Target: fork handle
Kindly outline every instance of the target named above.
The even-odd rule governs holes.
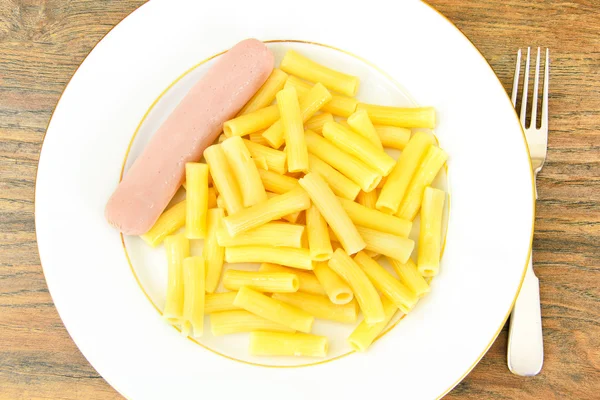
[[[531,256],[526,274],[522,287],[512,312],[510,321],[507,358],[510,371],[516,375],[525,376],[532,376],[536,375],[541,371],[543,363],[543,342],[539,285],[539,280],[535,275],[532,266]]]

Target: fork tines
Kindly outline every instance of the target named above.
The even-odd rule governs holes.
[[[528,92],[530,65],[530,49],[528,46],[527,51],[527,56],[525,66],[520,114],[521,123],[525,129],[537,129],[537,113],[538,103],[539,81],[540,59],[541,50],[538,46],[535,69],[535,76],[532,102],[530,124],[528,128],[526,125],[526,113],[528,101]],[[548,99],[549,53],[549,49],[546,49],[546,54],[544,66],[544,81],[542,98],[541,119],[541,126],[544,127],[547,125],[548,115]],[[517,59],[511,98],[513,104],[516,108],[520,73],[522,52],[519,48],[517,55]]]

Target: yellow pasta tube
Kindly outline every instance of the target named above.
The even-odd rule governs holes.
[[[239,115],[248,114],[259,109],[266,107],[272,103],[276,95],[283,87],[288,77],[286,73],[277,68],[274,68],[269,77],[261,87],[246,104],[238,114]]]
[[[382,177],[378,172],[353,156],[345,152],[337,147],[332,143],[316,133],[307,130],[305,133],[306,142],[309,152],[334,168],[358,185],[361,189],[368,192],[376,188]]]
[[[356,228],[342,207],[339,201],[327,184],[318,174],[313,173],[309,173],[299,180],[299,184],[303,187],[320,213],[339,239],[344,248],[349,254],[353,254],[361,250],[365,247],[365,243],[358,232]]]
[[[385,184],[381,190],[376,206],[376,208],[388,214],[395,214],[398,210],[412,178],[427,150],[434,140],[433,136],[424,132],[417,132],[410,140],[402,153],[399,157],[395,167],[388,176]]]
[[[317,262],[313,264],[314,269],[314,273],[318,280],[321,284],[330,300],[334,304],[346,304],[352,301],[354,295],[350,287],[328,266],[327,262]]]
[[[352,97],[338,95],[332,94],[332,97],[330,101],[323,105],[322,111],[343,117],[349,117],[356,109],[359,101]],[[313,86],[313,85],[294,76],[289,76],[284,88],[293,87],[295,88],[299,96],[301,96],[308,92]]]
[[[204,324],[205,292],[205,260],[201,257],[189,257],[183,260],[184,288],[184,298],[183,319],[190,323],[194,337],[202,337]]]
[[[418,260],[418,269],[421,274],[426,277],[434,277],[439,271],[439,265],[441,250],[441,235],[443,208],[445,199],[445,193],[438,189],[427,187],[424,192],[421,213],[421,228],[419,237]]]
[[[396,162],[393,158],[383,151],[383,149],[379,149],[372,144],[370,140],[336,122],[326,122],[323,127],[323,136],[342,150],[363,162],[378,172],[381,176],[387,176],[392,170]],[[367,193],[371,190],[365,190]]]
[[[217,207],[217,195],[216,190],[213,186],[208,188],[207,201],[207,208],[209,209]]]
[[[400,205],[397,215],[402,218],[412,221],[416,216],[420,208],[425,188],[431,184],[442,167],[445,163],[448,157],[446,153],[437,146],[431,145],[425,154],[422,161],[414,175],[406,191],[406,193]]]
[[[243,208],[243,204],[241,192],[232,170],[227,161],[227,159],[221,145],[213,145],[204,150],[204,157],[210,169],[210,173],[213,179],[216,188],[223,199],[226,210],[229,215],[236,213]]]
[[[300,293],[274,293],[272,297],[273,299],[282,301],[307,312],[316,318],[334,321],[344,323],[352,323],[356,322],[358,317],[356,303],[352,302],[342,305],[333,304],[327,297],[298,292]]]
[[[351,287],[363,313],[366,321],[371,324],[381,322],[384,318],[384,311],[377,291],[367,276],[355,261],[350,258],[343,250],[337,249],[328,263],[329,267],[344,280]]]
[[[248,135],[248,139],[252,142],[261,145],[266,146],[270,146],[270,145],[262,135],[264,131],[257,131],[259,132],[252,133]]]
[[[389,125],[407,128],[435,128],[436,120],[435,111],[433,107],[424,107],[408,108],[385,106],[359,103],[356,110],[366,110],[371,120],[374,124]]]
[[[398,309],[393,302],[384,297],[381,299],[384,311],[384,319],[380,322],[373,324],[368,324],[364,319],[352,333],[347,340],[349,344],[355,351],[364,352],[380,335],[392,319]]]
[[[234,305],[238,306],[258,316],[280,324],[295,330],[303,332],[310,332],[314,321],[314,317],[308,313],[304,311],[272,298],[246,287],[241,287],[234,301]]]
[[[311,258],[315,261],[325,261],[331,258],[333,252],[329,236],[327,224],[325,220],[315,205],[313,204],[310,208],[306,210],[306,224],[309,247]]]
[[[244,136],[254,132],[268,128],[270,126],[280,118],[279,111],[277,105],[273,105],[262,108],[227,121],[223,125],[223,131],[226,137],[239,136]]]
[[[418,301],[418,297],[399,281],[395,278],[378,263],[363,252],[359,252],[353,259],[362,269],[377,289],[379,290],[387,297],[404,313],[410,312],[414,307]]]
[[[244,143],[249,151],[253,158],[259,157],[263,157],[265,159],[267,168],[263,168],[263,169],[275,172],[283,175],[286,171],[286,152],[277,150],[253,142],[248,140],[244,140]]]
[[[261,155],[256,155],[258,156],[252,156],[252,159],[256,167],[259,168],[267,170],[269,168],[265,157]]]
[[[206,281],[205,288],[207,293],[214,293],[218,285],[224,261],[224,248],[218,244],[217,233],[221,228],[224,215],[224,210],[219,208],[213,208],[208,210],[207,219],[207,232],[203,247],[203,251],[202,253],[206,263]]]
[[[406,128],[390,126],[376,125],[375,129],[382,144],[386,148],[390,148],[394,149],[403,150],[409,141],[411,136],[411,130]]]
[[[152,247],[155,247],[161,243],[169,235],[173,233],[185,225],[186,221],[186,201],[183,200],[165,211],[161,215],[150,230],[146,233],[140,236],[144,241]]]
[[[201,239],[205,237],[206,231],[206,218],[208,207],[208,178],[209,170],[207,165],[202,163],[186,163],[186,236],[190,239]]]
[[[399,277],[401,282],[411,290],[418,297],[422,297],[430,291],[430,288],[427,282],[418,270],[414,262],[410,259],[405,263],[401,263],[397,260],[389,257],[388,260]]]
[[[333,115],[329,113],[320,113],[322,114],[315,115],[307,120],[304,124],[305,129],[308,129],[320,134],[322,130],[323,125],[327,122],[334,121]]]
[[[210,315],[211,330],[214,336],[220,336],[230,334],[257,331],[268,331],[293,333],[295,330],[285,326],[258,316],[244,310],[237,310],[235,311],[229,311],[214,313]]]
[[[301,55],[293,50],[288,50],[280,64],[280,68],[289,74],[292,74],[312,82],[320,82],[328,88],[348,96],[355,96],[358,90],[359,82],[358,77],[339,72],[317,63]]]
[[[266,190],[273,193],[282,194],[290,191],[298,187],[298,180],[295,178],[277,173],[272,171],[260,170],[259,168],[259,174]]]
[[[360,191],[360,187],[341,173],[319,158],[313,154],[309,153],[309,166],[310,172],[314,172],[320,175],[328,184],[336,195],[350,200],[354,200]]]
[[[259,272],[286,272],[295,274],[299,280],[299,286],[298,291],[301,292],[324,296],[326,293],[324,289],[314,274],[302,271],[294,268],[290,268],[275,264],[269,263],[262,263],[259,269]]]
[[[225,249],[225,260],[229,263],[271,263],[278,264],[305,270],[312,270],[312,262],[309,251],[303,248],[269,247],[271,246],[242,246],[238,247],[230,247]]]
[[[413,240],[396,235],[360,226],[356,226],[359,233],[367,245],[364,250],[376,254],[380,254],[397,259],[402,262],[406,262],[412,253],[415,244]],[[334,231],[330,230],[330,237],[332,241],[336,242],[340,241]]]
[[[322,84],[317,84],[305,94],[299,97],[299,105],[302,122],[306,121],[324,106],[328,102],[330,101],[332,96]],[[263,136],[273,148],[280,148],[284,141],[284,131],[283,120],[282,119],[276,122],[263,133]],[[296,90],[293,88],[286,89],[283,91],[291,91]]]
[[[223,219],[225,227],[230,235],[234,237],[241,233],[282,217],[288,214],[304,210],[310,207],[310,199],[308,195],[303,189],[299,187],[283,194],[275,196],[253,206],[242,210],[234,214],[229,215]]]
[[[302,212],[303,211],[296,211],[298,212],[291,213],[286,215],[280,218],[290,223],[295,224],[297,223],[299,219]],[[272,198],[277,196],[277,193],[267,192],[267,194],[268,198]]]
[[[219,312],[237,310],[241,309],[233,304],[235,298],[238,292],[224,292],[222,293],[207,293],[205,297],[205,314],[210,314]]]
[[[356,202],[359,204],[371,209],[375,209],[377,207],[375,207],[377,199],[377,192],[375,189],[370,192],[365,192],[363,191],[359,192],[358,197],[357,195]]]
[[[308,152],[305,142],[302,116],[296,93],[294,89],[284,89],[278,93],[276,97],[281,116],[281,123],[283,127],[288,165],[289,172],[308,171]]]
[[[260,245],[280,247],[290,247],[301,248],[301,240],[304,230],[304,226],[280,222],[271,222],[242,233],[234,237],[230,236],[227,230],[223,227],[217,231],[217,239],[220,246],[225,247]]]
[[[238,135],[225,140],[221,145],[232,171],[238,183],[242,196],[244,207],[248,207],[266,200],[267,198],[266,192],[256,166],[249,151],[246,147],[243,140]]]
[[[216,143],[219,144],[223,142],[223,141],[227,139],[227,136],[224,134],[220,134],[218,138],[217,139]]]
[[[182,234],[166,236],[165,241],[165,248],[167,256],[168,266],[168,277],[166,301],[163,313],[164,317],[171,321],[181,321],[183,317],[184,295],[184,285],[183,262],[185,258],[189,257],[189,240]]]
[[[386,214],[380,211],[366,207],[362,205],[343,198],[339,198],[340,203],[348,215],[355,225],[393,234],[404,237],[408,237],[412,228],[412,222],[404,220],[395,216]]]
[[[365,110],[358,110],[347,118],[347,122],[350,127],[357,133],[366,138],[378,149],[383,150],[383,146],[378,134],[367,113]]]
[[[262,331],[250,332],[250,341],[249,350],[250,354],[257,356],[294,356],[317,357],[326,357],[328,349],[328,341],[327,337],[301,333],[286,333]]]
[[[294,274],[283,272],[262,272],[234,270],[230,269],[224,272],[223,283],[224,287],[229,290],[239,290],[243,285],[257,291],[261,292],[278,293],[276,292],[287,293],[297,292],[299,288],[299,278]]]
[[[226,206],[225,201],[222,195],[218,195],[216,201],[218,209],[219,208],[226,210]]]

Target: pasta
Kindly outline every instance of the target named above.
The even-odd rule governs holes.
[[[412,228],[412,223],[392,215],[389,215],[377,210],[366,207],[362,205],[343,198],[339,198],[341,205],[355,225],[364,227],[379,231],[388,233],[404,237],[408,237]]]
[[[376,125],[375,129],[382,144],[386,148],[391,148],[401,150],[403,150],[409,141],[411,136],[411,130],[406,128],[390,126]]]
[[[383,150],[383,146],[379,136],[366,111],[364,110],[359,110],[354,113],[348,117],[347,122],[352,129],[354,131],[367,139],[378,149]]]
[[[298,291],[301,292],[324,296],[326,293],[323,287],[315,275],[309,272],[305,272],[294,268],[290,268],[275,264],[269,263],[262,263],[259,269],[259,272],[282,272],[293,273],[298,277],[299,283]]]
[[[205,237],[206,231],[206,216],[208,208],[208,175],[209,171],[207,165],[202,163],[186,163],[186,180],[187,184],[186,191],[186,236],[190,239],[201,239]]]
[[[299,184],[303,187],[320,213],[339,239],[344,248],[349,254],[353,254],[361,250],[365,247],[365,243],[358,232],[351,220],[343,209],[339,201],[327,184],[318,174],[313,173],[309,173],[299,180]]]
[[[406,286],[418,297],[422,297],[430,291],[430,288],[427,282],[418,270],[414,262],[410,259],[405,263],[401,263],[397,260],[389,257],[388,260],[399,277],[401,282]]]
[[[193,336],[198,337],[202,336],[204,324],[205,292],[205,260],[201,257],[188,257],[183,260],[184,294],[183,319],[191,325]]]
[[[267,161],[265,157],[261,155],[257,155],[256,157],[254,156],[253,155],[252,159],[254,163],[257,168],[268,169]]]
[[[407,313],[411,311],[418,301],[418,297],[396,279],[379,264],[374,260],[363,252],[359,252],[353,259],[362,269],[377,289],[379,290],[395,304],[403,313]]]
[[[331,258],[333,252],[329,236],[327,224],[314,203],[310,208],[306,210],[306,223],[308,240],[310,253],[312,260],[317,261],[325,261]]]
[[[232,215],[231,214],[223,219],[224,224],[229,234],[233,237],[243,232],[280,218],[288,214],[304,210],[310,207],[310,200],[308,194],[299,187],[286,193],[272,197],[265,201],[248,208],[242,210]]]
[[[389,300],[385,297],[381,298],[384,311],[384,319],[380,322],[373,324],[368,324],[364,319],[352,333],[347,340],[350,345],[355,351],[364,352],[380,335],[398,310],[396,306]]]
[[[356,228],[366,244],[364,250],[384,255],[388,257],[394,258],[402,262],[406,262],[412,253],[415,244],[413,240],[385,232],[383,232],[365,227],[357,226]],[[332,241],[339,241],[335,233],[331,229],[330,234]]]
[[[224,292],[222,293],[207,293],[205,297],[205,314],[210,314],[219,312],[236,310],[240,310],[240,308],[234,305],[233,302],[238,292]]]
[[[282,301],[307,312],[316,318],[334,321],[344,323],[353,323],[357,321],[357,308],[355,302],[350,302],[343,305],[332,304],[327,297],[303,293],[274,293],[272,297],[273,299]]]
[[[285,83],[288,78],[287,74],[278,68],[274,68],[266,82],[261,87],[241,110],[237,115],[244,115],[265,107],[271,104],[275,98],[276,94],[282,89]]]
[[[327,122],[334,121],[332,114],[328,113],[321,113],[314,116],[305,121],[304,125],[305,129],[311,130],[315,132],[321,134],[323,125]]]
[[[180,322],[183,318],[184,294],[184,286],[183,263],[184,259],[189,257],[189,240],[182,234],[167,236],[165,239],[165,249],[167,254],[168,268],[168,277],[166,301],[163,313],[164,317],[171,321]]]
[[[216,190],[213,186],[208,188],[207,197],[207,208],[209,209],[217,207],[217,195]]]
[[[241,233],[234,237],[231,236],[226,229],[222,228],[217,231],[217,240],[220,246],[225,247],[260,245],[265,245],[279,247],[290,247],[301,248],[301,240],[304,230],[304,226],[278,222],[270,222],[253,229]]]
[[[282,194],[290,191],[298,187],[298,180],[292,177],[284,175],[271,171],[261,170],[259,168],[259,174],[266,190],[273,193]]]
[[[238,183],[242,196],[243,206],[248,207],[267,200],[266,192],[259,174],[258,169],[254,163],[250,153],[246,147],[243,140],[238,136],[234,136],[224,141],[221,145],[226,157],[228,163]]]
[[[211,331],[214,336],[220,336],[230,334],[257,331],[255,330],[265,331],[284,332],[293,333],[295,330],[280,324],[258,316],[244,310],[235,310],[233,311],[228,311],[213,313],[210,316]]]
[[[272,171],[280,174],[284,174],[286,171],[286,153],[283,151],[276,150],[254,142],[248,140],[244,140],[244,144],[245,144],[250,153],[253,158],[260,157],[265,158],[266,168],[261,169]]]
[[[272,332],[256,331],[250,333],[250,341],[249,350],[252,355],[261,356],[295,356],[318,357],[326,357],[328,349],[328,341],[326,337],[309,334],[297,333],[286,333]]]
[[[421,228],[419,237],[418,260],[418,269],[421,274],[426,277],[434,277],[439,271],[439,265],[441,250],[441,230],[443,209],[445,198],[445,193],[438,189],[427,187],[424,192],[421,213]]]
[[[359,80],[357,77],[342,73],[331,69],[317,63],[307,58],[292,50],[288,50],[280,64],[280,68],[289,74],[292,74],[312,82],[320,82],[328,88],[348,96],[355,96],[358,90]]]
[[[360,103],[359,102],[357,110],[366,110],[373,124],[388,125],[407,128],[435,128],[436,119],[433,107],[408,108],[384,106]]]
[[[173,233],[185,225],[186,221],[186,201],[183,200],[170,208],[163,213],[148,232],[140,236],[144,241],[152,247],[155,247],[161,243],[169,235]]]
[[[354,200],[360,191],[360,187],[341,173],[313,154],[309,153],[309,166],[310,172],[314,172],[320,175],[328,184],[336,195],[350,200]]]
[[[418,132],[411,138],[406,147],[398,159],[395,167],[389,175],[385,184],[381,190],[379,197],[376,204],[377,209],[389,214],[394,214],[398,211],[399,207],[412,178],[427,150],[434,140],[431,135],[423,132]]]
[[[305,270],[312,270],[312,262],[309,251],[303,248],[299,249],[295,248],[260,246],[241,246],[239,247],[230,247],[225,249],[225,260],[229,263],[251,262],[262,263],[271,263],[278,264]]]
[[[235,270],[229,269],[224,273],[223,282],[223,286],[229,290],[239,290],[243,285],[259,292],[279,293],[290,293],[297,292],[299,288],[299,279],[295,274],[284,272],[263,272]]]
[[[308,153],[304,137],[303,121],[300,106],[294,89],[285,89],[276,94],[277,104],[281,117],[281,122],[283,129],[285,139],[288,168],[289,172],[308,171]]]
[[[217,233],[221,228],[224,215],[223,209],[218,208],[208,209],[207,220],[207,232],[202,253],[206,263],[206,278],[205,289],[207,293],[214,293],[218,285],[224,261],[224,248],[218,244]]]
[[[262,135],[263,135],[264,129],[263,131],[259,131],[248,135],[248,140],[249,140],[254,143],[265,146],[270,146],[270,145]]]
[[[370,209],[375,209],[376,207],[376,202],[378,197],[377,195],[377,191],[375,190],[370,191],[372,192],[368,192],[360,191],[356,199],[357,203],[366,207]]]
[[[313,267],[315,275],[323,287],[331,302],[338,305],[350,303],[354,296],[351,289],[336,273],[331,270],[326,262],[316,262]]]
[[[298,212],[291,213],[286,215],[280,218],[292,224],[296,224],[300,218],[302,211],[296,211]],[[268,199],[277,196],[277,193],[267,192]]]
[[[241,287],[234,301],[234,305],[238,306],[258,316],[280,324],[292,329],[302,332],[310,333],[315,317],[304,311],[272,298],[246,287]]]
[[[245,114],[225,122],[223,125],[223,131],[226,137],[239,136],[245,136],[251,133],[266,129],[280,118],[280,112],[277,105],[272,105]]]
[[[215,186],[222,197],[228,214],[230,215],[240,211],[243,207],[242,197],[238,186],[221,145],[214,145],[207,148],[204,152],[204,157],[210,169],[210,173],[213,179]]]
[[[343,117],[348,117],[357,109],[358,102],[355,98],[346,96],[336,95],[334,94],[329,102],[323,105],[322,109],[324,112]],[[286,88],[290,87],[294,87],[299,95],[301,96],[308,92],[313,85],[294,76],[289,76],[284,87]]]
[[[355,183],[363,190],[368,192],[374,189],[380,181],[382,176],[376,171],[355,157],[341,150],[329,141],[315,133],[307,130],[305,134],[306,143],[309,151],[317,157],[337,170]]]
[[[381,322],[385,318],[382,304],[379,296],[375,288],[363,271],[354,260],[349,257],[343,250],[337,249],[328,263],[329,267],[337,274],[344,279],[351,288],[357,300],[364,315],[365,320],[370,324]]]

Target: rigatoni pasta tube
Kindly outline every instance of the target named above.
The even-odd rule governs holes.
[[[417,132],[410,140],[402,153],[399,157],[395,167],[388,176],[386,182],[381,190],[376,206],[380,210],[388,214],[395,214],[398,210],[408,187],[413,176],[430,145],[434,142],[433,136],[424,132]]]
[[[257,291],[264,292],[275,293],[279,292],[286,293],[290,293],[297,292],[299,288],[299,280],[297,276],[293,274],[284,272],[267,272],[245,271],[229,269],[224,273],[223,280],[223,286],[229,290],[239,290],[243,285]]]
[[[441,250],[441,235],[443,208],[445,199],[445,193],[438,189],[427,187],[424,192],[421,213],[421,228],[419,236],[418,261],[418,269],[421,274],[426,277],[434,277],[439,271],[439,265]]]
[[[364,110],[358,110],[347,118],[347,122],[350,127],[357,133],[366,138],[376,147],[381,150],[383,150],[383,146],[378,134],[374,126],[368,116],[367,112]]]
[[[431,145],[428,149],[412,179],[406,191],[406,193],[400,205],[397,215],[402,218],[412,221],[416,216],[419,210],[425,188],[431,184],[440,170],[447,160],[448,156],[444,151],[437,146]]]
[[[366,110],[371,120],[374,124],[389,125],[407,128],[435,128],[436,120],[435,111],[433,107],[427,107],[409,108],[385,106],[359,103],[356,110]]]
[[[255,315],[245,310],[236,310],[234,311],[229,311],[213,313],[210,316],[211,331],[214,336],[219,336],[237,333],[257,331],[268,331],[293,333],[295,330],[280,324]]]
[[[315,115],[306,121],[304,124],[305,129],[311,130],[315,132],[321,134],[323,125],[327,122],[334,121],[333,115],[329,113],[320,113],[322,114]]]
[[[300,248],[273,247],[267,246],[242,246],[238,247],[230,247],[225,249],[225,260],[229,263],[244,263],[248,262],[265,263],[273,263],[306,270],[312,270],[312,262],[308,249]]]
[[[309,173],[299,180],[299,184],[303,187],[320,213],[339,239],[344,248],[349,254],[353,254],[363,249],[366,245],[351,220],[342,207],[339,201],[327,184],[318,174],[313,173]]]
[[[268,171],[259,169],[259,174],[266,190],[273,193],[282,194],[290,191],[298,187],[298,180],[295,178],[277,173],[272,171]]]
[[[357,310],[356,303],[352,302],[342,305],[338,305],[331,303],[327,297],[298,292],[300,293],[274,293],[272,297],[273,299],[282,301],[305,311],[312,315],[316,318],[345,323],[353,323],[357,321]]]
[[[302,211],[296,211],[298,212],[291,213],[286,215],[280,218],[290,223],[295,224],[296,224],[301,215]],[[271,192],[267,192],[267,194],[268,198],[272,198],[278,195],[277,194]]]
[[[391,126],[376,125],[375,129],[382,144],[386,148],[390,148],[394,149],[403,150],[409,141],[411,136],[411,129]]]
[[[336,195],[350,200],[354,200],[360,191],[360,187],[351,180],[325,162],[313,154],[309,153],[309,166],[310,172],[318,173],[328,184]]]
[[[366,244],[365,250],[397,259],[402,262],[406,262],[410,256],[414,248],[415,243],[411,239],[388,233],[360,226],[355,226]],[[330,229],[330,238],[334,241],[340,241],[336,234]]]
[[[304,210],[310,207],[310,199],[308,195],[302,188],[299,187],[286,193],[272,197],[265,201],[248,208],[242,210],[234,214],[229,215],[223,219],[225,227],[227,228],[229,234],[234,237],[238,234],[282,217],[288,214]]]
[[[206,218],[208,207],[208,179],[209,169],[207,165],[203,163],[186,163],[186,231],[186,236],[190,239],[201,239],[205,237],[206,231]]]
[[[227,121],[223,125],[223,131],[226,137],[239,136],[244,136],[254,132],[268,128],[270,126],[280,118],[278,106],[273,105],[262,108]]]
[[[323,287],[332,304],[346,304],[352,301],[354,296],[352,291],[348,284],[328,266],[327,262],[316,262],[313,266],[315,275]]]
[[[328,341],[327,337],[301,333],[285,333],[261,331],[250,332],[250,341],[249,350],[250,354],[257,356],[294,356],[317,357],[326,357],[328,349]]]
[[[266,200],[267,198],[266,192],[256,166],[249,151],[245,145],[243,140],[238,136],[234,136],[224,141],[221,145],[232,171],[238,183],[242,197],[244,207],[248,207]]]
[[[345,152],[323,137],[311,131],[307,130],[305,134],[306,143],[309,151],[320,159],[334,168],[358,185],[363,191],[370,191],[376,188],[382,177],[378,172],[353,156]]]
[[[243,209],[243,202],[239,186],[229,165],[226,157],[221,145],[213,145],[204,150],[204,156],[210,169],[210,173],[213,179],[215,187],[223,198],[226,210],[229,215],[233,214],[242,209]]]
[[[239,291],[234,301],[234,304],[258,316],[302,332],[310,332],[314,321],[314,317],[308,313],[304,311],[272,298],[246,287],[242,287]]]
[[[256,155],[258,156],[252,156],[252,159],[254,163],[257,168],[268,169],[267,161],[265,157],[261,155]]]
[[[279,247],[290,247],[301,248],[301,240],[304,230],[304,226],[280,222],[270,222],[255,228],[241,233],[234,237],[230,236],[227,230],[223,227],[217,231],[217,239],[220,246],[225,247],[229,247],[255,245],[265,245]]]
[[[164,317],[172,321],[181,321],[183,317],[184,293],[184,286],[183,263],[184,259],[189,257],[189,240],[182,234],[167,236],[165,239],[165,248],[167,256],[168,266],[168,278],[166,299],[165,306],[163,313]]]
[[[192,328],[193,336],[198,337],[202,336],[204,324],[205,292],[205,262],[203,257],[189,257],[183,260],[184,288],[184,298],[183,319],[189,322]]]
[[[293,50],[288,50],[280,64],[280,68],[287,73],[292,74],[312,82],[320,82],[328,88],[348,96],[355,96],[358,90],[359,82],[358,77],[339,72],[317,63],[301,55]]]
[[[310,208],[306,210],[306,223],[308,240],[310,253],[312,260],[317,261],[325,261],[331,258],[333,252],[329,236],[327,224],[317,207],[313,204]]]
[[[186,221],[186,200],[183,200],[162,213],[161,215],[150,230],[146,233],[140,236],[144,241],[152,247],[155,247],[161,243],[169,235],[173,233],[185,225]]]
[[[263,168],[283,175],[286,171],[286,153],[283,151],[276,150],[266,146],[259,144],[253,142],[248,140],[243,140],[246,146],[253,158],[259,157],[260,156],[264,158],[266,162],[268,168]]]
[[[275,67],[266,81],[254,95],[246,104],[238,114],[239,115],[247,114],[259,109],[266,107],[272,103],[276,95],[283,87],[288,77],[286,73]]]
[[[208,189],[207,202],[207,207],[208,209],[217,207],[217,193],[215,188],[213,187],[209,187]]]
[[[289,172],[308,171],[308,152],[304,138],[304,133],[302,116],[296,93],[294,89],[284,89],[277,94],[277,103],[281,116],[281,122],[283,127],[286,149],[288,168]]]
[[[218,244],[217,233],[221,228],[224,215],[224,210],[219,208],[213,208],[208,210],[207,219],[207,232],[202,253],[206,263],[206,281],[205,288],[207,293],[213,293],[216,289],[218,285],[224,261],[224,248]]]
[[[330,101],[323,105],[322,111],[343,117],[349,117],[356,109],[359,101],[352,97],[332,94],[332,97]],[[309,91],[313,85],[294,76],[289,76],[284,88],[293,87],[296,89],[299,96],[303,95]]]
[[[430,288],[427,282],[418,270],[414,262],[410,259],[405,263],[401,263],[397,260],[392,258],[387,258],[396,273],[399,277],[401,282],[411,290],[418,297],[422,297],[430,291]]]
[[[367,208],[374,209],[376,208],[376,202],[378,197],[377,192],[375,189],[370,192],[366,192],[362,191],[360,192],[359,193],[356,199],[356,202],[361,205]]]
[[[392,301],[402,312],[407,313],[411,311],[418,301],[418,297],[399,281],[395,278],[378,263],[363,252],[359,252],[353,259],[359,265],[369,278],[376,288]]]
[[[375,170],[382,176],[387,176],[393,168],[396,162],[393,158],[383,151],[383,149],[379,149],[368,139],[336,122],[326,122],[323,127],[323,136],[345,152],[355,157]],[[371,190],[364,190],[367,192]]]
[[[408,237],[412,228],[412,222],[404,220],[395,216],[386,214],[382,212],[351,201],[343,198],[339,198],[340,203],[348,215],[355,225],[393,234],[404,237]]]
[[[262,263],[259,269],[259,272],[286,272],[295,274],[299,280],[299,286],[298,291],[301,292],[325,296],[326,292],[315,275],[309,272],[305,272],[294,268],[285,267],[280,265],[269,263]]]
[[[384,311],[384,319],[380,322],[373,324],[368,324],[364,319],[352,333],[347,340],[350,345],[355,351],[364,352],[384,330],[398,310],[395,304],[385,297],[381,298]]]
[[[264,131],[257,131],[259,132],[252,133],[248,135],[248,140],[252,141],[251,142],[265,146],[270,146],[270,145],[262,135]]]
[[[236,296],[238,292],[224,292],[222,293],[207,293],[205,297],[205,314],[209,314],[218,312],[236,310],[240,310],[240,307],[234,305],[233,303]]]
[[[367,276],[355,261],[350,258],[342,249],[337,249],[328,263],[329,267],[337,274],[345,280],[352,289],[354,295],[357,300],[364,315],[365,320],[370,324],[381,322],[384,318],[384,311],[377,291]]]

